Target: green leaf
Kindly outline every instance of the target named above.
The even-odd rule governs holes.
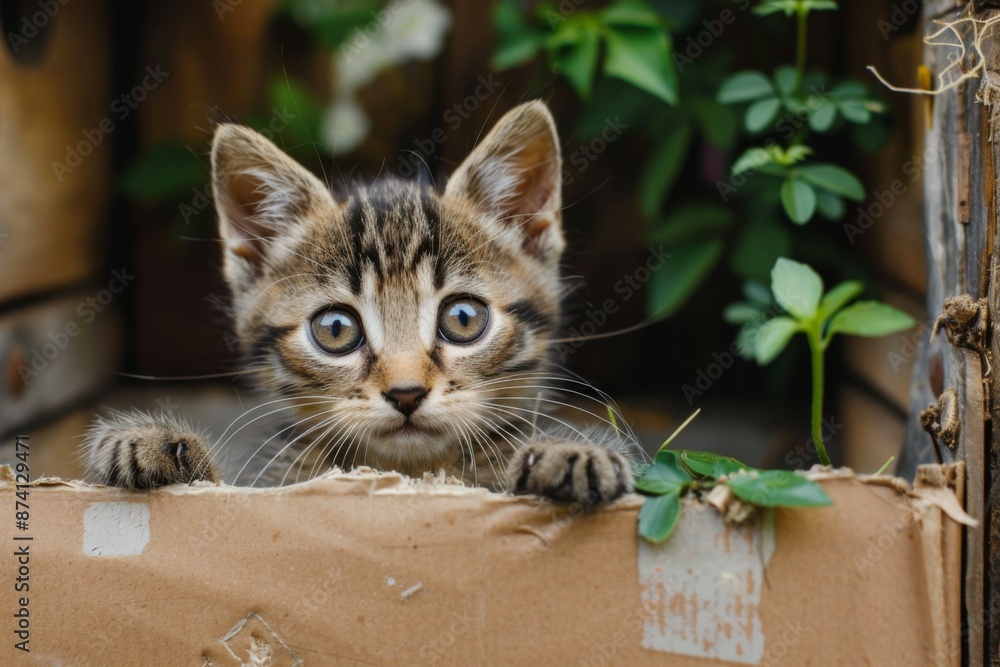
[[[769,286],[766,282],[757,280],[746,280],[742,286],[742,291],[746,299],[752,304],[760,307],[762,310],[770,307],[774,302],[773,294]]]
[[[727,484],[737,498],[759,507],[818,507],[831,505],[832,501],[819,484],[791,471],[773,470],[769,471],[754,471],[735,474],[729,478]]]
[[[747,223],[737,239],[730,258],[730,266],[733,272],[742,278],[755,278],[766,280],[777,258],[788,254],[791,249],[791,238],[787,225],[779,225],[769,221]]]
[[[741,327],[736,336],[737,352],[741,358],[749,362],[756,360],[755,350],[756,338],[759,328],[752,323],[748,322]]]
[[[781,95],[787,97],[792,95],[795,91],[797,80],[797,75],[795,69],[789,66],[782,66],[777,69],[774,74],[774,81],[777,89]]]
[[[762,73],[755,71],[745,71],[732,76],[725,80],[719,88],[717,99],[722,104],[733,104],[757,100],[767,97],[774,97],[775,91],[771,81]]]
[[[676,492],[681,493],[692,482],[692,478],[680,464],[676,452],[669,450],[660,450],[657,454],[652,465],[648,468],[643,476],[636,481],[636,489],[647,494],[660,494]]]
[[[621,27],[607,30],[606,35],[607,51],[604,63],[604,71],[607,75],[624,80],[652,94],[671,105],[677,105],[677,74],[670,56],[670,42],[667,34],[657,30]]]
[[[650,242],[673,246],[692,239],[716,234],[730,228],[734,224],[735,214],[731,208],[711,202],[695,202],[678,207],[658,226],[650,236]]]
[[[753,12],[760,16],[765,16],[779,12],[784,12],[787,16],[791,16],[798,8],[798,4],[800,0],[769,0],[754,8]]]
[[[490,61],[491,68],[497,71],[503,71],[529,62],[536,56],[542,45],[542,40],[530,34],[523,34],[522,36],[500,42]]]
[[[797,176],[803,180],[819,188],[840,196],[856,201],[863,201],[865,197],[864,187],[858,179],[848,171],[836,165],[825,164],[813,164],[796,167],[795,171]]]
[[[817,198],[817,210],[819,214],[828,220],[835,221],[841,219],[845,212],[845,206],[843,201],[839,196],[824,190],[820,190],[816,192]]]
[[[657,496],[647,497],[638,515],[638,531],[641,536],[649,541],[656,543],[661,543],[667,539],[676,527],[680,514],[681,502],[679,493],[670,493]]]
[[[868,337],[878,337],[908,329],[915,324],[915,320],[903,312],[884,303],[872,301],[862,301],[849,306],[837,313],[830,322],[828,336],[838,333]]]
[[[832,10],[840,9],[836,1],[830,0],[803,0],[802,5],[804,9],[809,11]]]
[[[750,467],[734,458],[704,451],[678,450],[681,463],[692,475],[716,479],[724,475],[730,475],[737,472],[750,469]]]
[[[731,170],[733,176],[739,175],[751,171],[757,171],[764,165],[774,161],[772,152],[760,147],[755,147],[746,150],[734,163]]]
[[[771,285],[773,293],[777,302],[797,319],[802,320],[808,319],[815,314],[823,292],[823,283],[821,278],[812,268],[807,265],[782,257],[777,260],[771,272]]]
[[[563,74],[582,98],[589,98],[597,65],[600,46],[599,35],[593,31],[581,31],[574,42],[556,50],[552,57],[552,63],[555,70]]]
[[[777,146],[773,146],[772,149],[776,156],[776,161],[783,165],[790,166],[799,163],[814,151],[808,146],[800,144],[795,144],[783,151]]]
[[[664,139],[658,146],[643,171],[639,181],[638,191],[642,210],[647,217],[653,217],[657,213],[675,181],[686,156],[690,145],[691,131],[690,126],[682,125],[665,135]]]
[[[754,356],[758,364],[763,366],[769,363],[783,351],[795,333],[800,330],[799,324],[790,317],[780,316],[767,321],[757,329],[753,340]]]
[[[498,46],[491,60],[491,67],[496,70],[501,71],[527,62],[533,59],[543,44],[545,37],[537,31],[526,25],[519,9],[513,2],[498,2],[493,14],[493,20],[498,36]]]
[[[753,133],[761,131],[774,121],[781,107],[780,99],[772,97],[756,101],[748,107],[744,121],[747,130]]]
[[[868,94],[868,90],[864,83],[857,80],[849,79],[839,83],[832,88],[831,92],[831,96],[843,99],[864,99]]]
[[[781,202],[786,213],[791,220],[798,224],[804,224],[810,220],[816,210],[816,194],[814,189],[807,183],[793,176],[785,180],[781,188]]]
[[[817,132],[824,132],[830,129],[836,119],[837,109],[836,105],[828,101],[825,101],[810,112],[808,122],[811,129]]]
[[[865,100],[846,100],[838,102],[837,106],[842,116],[847,120],[853,123],[860,124],[867,124],[871,119],[871,112],[866,106]]]
[[[864,290],[864,284],[859,281],[844,281],[833,288],[824,295],[820,303],[820,313],[819,320],[823,322],[850,302],[857,298]]]
[[[599,13],[603,22],[608,25],[643,28],[662,29],[663,24],[658,14],[650,9],[640,4],[629,2],[617,2],[608,6]]]
[[[741,325],[756,318],[761,315],[762,311],[759,307],[745,302],[735,302],[725,307],[722,317],[724,321],[730,324],[737,325]]]
[[[191,195],[191,189],[204,184],[208,181],[208,169],[182,141],[170,139],[157,144],[137,158],[124,172],[119,179],[119,187],[124,194],[130,197],[143,200],[160,201],[175,197]]]
[[[710,273],[721,257],[725,244],[721,236],[715,236],[706,239],[695,241],[673,250],[673,255],[657,270],[652,274],[651,283],[647,290],[647,309],[652,319],[662,319],[670,316],[680,309],[701,283]]]

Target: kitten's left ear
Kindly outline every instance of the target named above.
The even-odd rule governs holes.
[[[231,285],[240,286],[262,274],[297,237],[296,231],[306,212],[318,206],[335,206],[331,193],[321,181],[258,133],[246,127],[233,124],[223,124],[216,129],[211,155],[213,191],[219,220],[219,232],[225,243],[225,274]]]
[[[533,255],[557,261],[565,245],[561,227],[561,154],[554,121],[547,107],[541,101],[532,101],[517,107],[506,114],[460,166],[446,187],[445,194],[468,200],[506,229],[520,230],[524,249]]]

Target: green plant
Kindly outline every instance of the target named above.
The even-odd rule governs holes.
[[[525,21],[518,6],[509,0],[496,4],[494,21],[499,37],[499,45],[492,62],[495,69],[502,70],[530,61],[544,51],[553,70],[562,74],[583,99],[589,98],[600,68],[604,75],[623,80],[671,105],[677,104],[677,72],[670,58],[672,40],[667,25],[658,14],[643,3],[630,0],[618,0],[599,10],[585,10],[564,2],[571,12],[546,2],[539,7],[532,24]]]
[[[668,449],[669,445],[684,427],[696,416],[696,411],[659,449],[652,464],[634,466],[636,491],[646,496],[638,518],[638,533],[644,538],[655,543],[661,543],[669,537],[679,520],[683,497],[688,494],[701,495],[723,485],[740,501],[755,508],[792,507],[803,508],[830,505],[832,501],[818,484],[798,473],[782,470],[761,470],[753,468],[733,458],[706,452]]]
[[[744,126],[749,133],[756,134],[785,123],[788,146],[784,148],[772,137],[761,147],[748,148],[733,164],[732,173],[736,176],[755,171],[775,179],[775,187],[780,187],[780,200],[787,217],[797,224],[805,224],[817,213],[830,220],[841,220],[845,211],[844,199],[861,202],[866,194],[860,181],[846,169],[830,163],[805,163],[806,158],[814,152],[805,142],[810,132],[823,133],[843,128],[837,123],[838,117],[847,123],[866,125],[872,120],[872,114],[884,112],[883,104],[874,99],[862,83],[852,80],[840,82],[828,91],[827,77],[821,73],[806,73],[805,68],[808,35],[807,20],[812,11],[838,9],[837,3],[830,0],[770,0],[755,8],[755,13],[762,16],[783,12],[797,20],[795,66],[779,66],[771,77],[754,70],[740,72],[727,79],[719,89],[718,100],[724,104],[745,105]],[[778,119],[782,110],[791,118],[804,119],[800,124]]]
[[[816,215],[838,221],[847,213],[846,201],[863,201],[866,192],[858,178],[826,157],[827,148],[810,140],[813,135],[835,136],[849,131],[859,145],[871,147],[881,125],[877,120],[884,107],[860,81],[834,81],[824,73],[806,71],[808,20],[813,11],[838,9],[831,0],[782,0],[762,2],[753,12],[761,17],[781,13],[795,17],[795,65],[778,65],[770,76],[758,71],[734,71],[725,25],[717,19],[728,10],[734,23],[739,14],[730,2],[662,0],[618,0],[596,11],[578,3],[543,3],[527,14],[518,0],[500,0],[493,18],[499,39],[492,63],[498,70],[541,60],[549,71],[560,75],[581,98],[576,135],[586,140],[597,134],[606,118],[620,116],[630,129],[648,137],[648,155],[635,183],[638,205],[651,224],[650,239],[671,249],[674,259],[654,275],[645,294],[651,319],[672,317],[724,259],[738,281],[764,280],[777,257],[802,253],[806,260],[818,261],[816,249],[837,254],[839,247],[818,241],[829,231],[813,227],[797,239],[782,218],[802,226]],[[683,195],[671,196],[679,179],[690,181],[701,160],[717,161],[719,152],[730,154],[742,137],[759,144],[745,147],[706,190],[686,187]],[[706,37],[704,16],[718,26],[703,51],[688,56],[684,46]],[[829,267],[851,267],[846,257],[827,258]],[[617,67],[614,63],[646,61],[646,67]]]
[[[822,415],[825,354],[834,336],[840,334],[870,337],[878,337],[910,328],[915,324],[913,318],[886,304],[875,301],[855,301],[865,289],[860,281],[845,281],[825,293],[822,279],[810,266],[780,257],[771,270],[771,291],[776,302],[787,313],[767,320],[755,328],[750,328],[751,337],[742,339],[744,345],[750,348],[759,365],[769,364],[783,351],[796,333],[803,333],[807,339],[810,352],[812,376],[812,398],[811,417],[813,438],[821,463],[828,466],[830,462],[822,437]],[[726,313],[733,323],[749,322],[761,317],[768,305],[766,301],[759,299],[755,302],[743,302],[730,306]]]

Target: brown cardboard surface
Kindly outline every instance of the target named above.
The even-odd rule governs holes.
[[[650,546],[636,538],[636,515],[642,499],[633,495],[605,510],[582,516],[544,502],[439,483],[409,481],[393,474],[334,474],[288,488],[255,490],[218,486],[174,487],[141,494],[52,480],[29,488],[29,529],[15,530],[15,487],[0,485],[0,522],[8,524],[1,563],[2,664],[141,665],[398,665],[402,664],[589,665],[960,665],[958,603],[960,532],[941,506],[962,519],[961,508],[943,475],[930,476],[923,491],[837,473],[817,476],[834,501],[832,508],[778,511],[739,528],[725,525],[714,508],[688,501],[676,532],[664,546]],[[28,597],[30,654],[14,649],[19,595]],[[29,545],[29,592],[13,593],[19,565],[13,552]]]

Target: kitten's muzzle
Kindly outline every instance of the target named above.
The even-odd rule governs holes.
[[[413,414],[427,395],[429,390],[422,386],[409,386],[392,388],[383,393],[384,398],[398,411],[408,418]]]

